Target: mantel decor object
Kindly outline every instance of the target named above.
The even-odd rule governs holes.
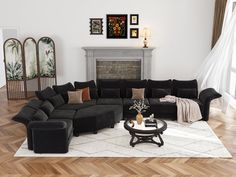
[[[144,48],[148,48],[148,38],[151,37],[150,30],[148,28],[144,28],[141,32],[141,37],[145,38],[144,39],[143,43],[144,43],[143,49]]]

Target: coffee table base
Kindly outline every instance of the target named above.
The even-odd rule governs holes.
[[[145,143],[153,143],[159,146],[159,147],[164,145],[164,143],[163,139],[162,139],[160,134],[161,134],[163,133],[159,133],[147,135],[142,135],[134,133],[131,133],[130,131],[131,138],[130,142],[130,146],[134,147],[136,144]],[[157,137],[158,137],[160,141],[161,142],[157,142],[152,138]],[[135,142],[135,138],[137,139]]]

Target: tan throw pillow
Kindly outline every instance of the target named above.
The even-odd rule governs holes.
[[[68,98],[68,104],[74,104],[83,103],[82,98],[82,90],[77,90],[79,91],[68,91],[68,96],[69,100]]]
[[[134,88],[132,88],[132,99],[144,100],[144,94],[145,88],[138,89]]]

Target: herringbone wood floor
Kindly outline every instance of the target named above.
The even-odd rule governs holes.
[[[4,89],[0,89],[0,176],[10,176],[14,177],[27,176],[45,176],[49,177],[58,176],[78,176],[85,177],[89,176],[94,177],[132,177],[141,176],[145,177],[172,176],[183,176],[187,177],[194,176],[204,176],[213,177],[217,176],[221,177],[228,176],[236,176],[236,144],[235,140],[236,134],[236,113],[226,116],[218,111],[211,110],[211,117],[209,123],[214,131],[231,153],[233,155],[233,159],[201,158],[13,158],[14,154],[25,139],[26,135],[24,126],[18,123],[11,121],[11,119],[28,100],[14,101],[6,101],[6,94]]]

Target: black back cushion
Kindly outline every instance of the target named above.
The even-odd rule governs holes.
[[[61,94],[63,98],[66,103],[68,102],[68,93],[66,92],[71,91],[75,91],[75,89],[73,85],[69,82],[63,85],[54,85],[53,88],[57,94]]]
[[[165,88],[167,89],[161,88],[163,89],[159,88],[152,88],[152,91],[151,98],[162,98],[166,96],[167,95],[171,95],[171,89]]]
[[[104,98],[120,98],[120,89],[118,88],[102,88],[101,91],[101,96],[99,97]]]
[[[97,99],[98,97],[97,88],[95,83],[94,80],[90,80],[92,81],[82,82],[75,81],[74,83],[75,89],[82,89],[88,87],[90,88],[90,97],[93,99]]]
[[[47,115],[48,116],[50,116],[54,109],[54,107],[51,102],[47,101],[44,101],[42,105],[41,104],[40,109],[44,111]]]
[[[198,89],[197,80],[195,79],[193,80],[173,80],[173,95],[178,96],[178,90],[183,89],[195,89],[195,96],[192,98],[197,98],[198,94]]]
[[[169,80],[150,80],[149,78],[148,82],[147,95],[149,97],[153,97],[152,92],[153,92],[152,89],[168,89],[168,93],[170,89],[171,93],[172,91],[172,82],[169,78]]]
[[[108,89],[120,89],[120,97],[122,97],[122,99],[125,95],[125,91],[123,82],[125,81],[121,79],[99,79],[97,82],[98,89],[98,93],[101,97],[101,90],[105,88]]]
[[[65,102],[63,98],[60,94],[58,94],[48,99],[48,101],[50,101],[52,105],[56,108],[64,104],[65,104]]]
[[[132,96],[132,88],[145,88],[145,96],[146,94],[147,80],[125,80],[124,85],[126,89],[126,96],[127,98],[131,98]]]
[[[39,99],[44,101],[45,100],[46,100],[51,97],[56,95],[56,92],[50,87],[48,87],[46,88],[41,91],[35,91],[35,93],[38,98]]]

